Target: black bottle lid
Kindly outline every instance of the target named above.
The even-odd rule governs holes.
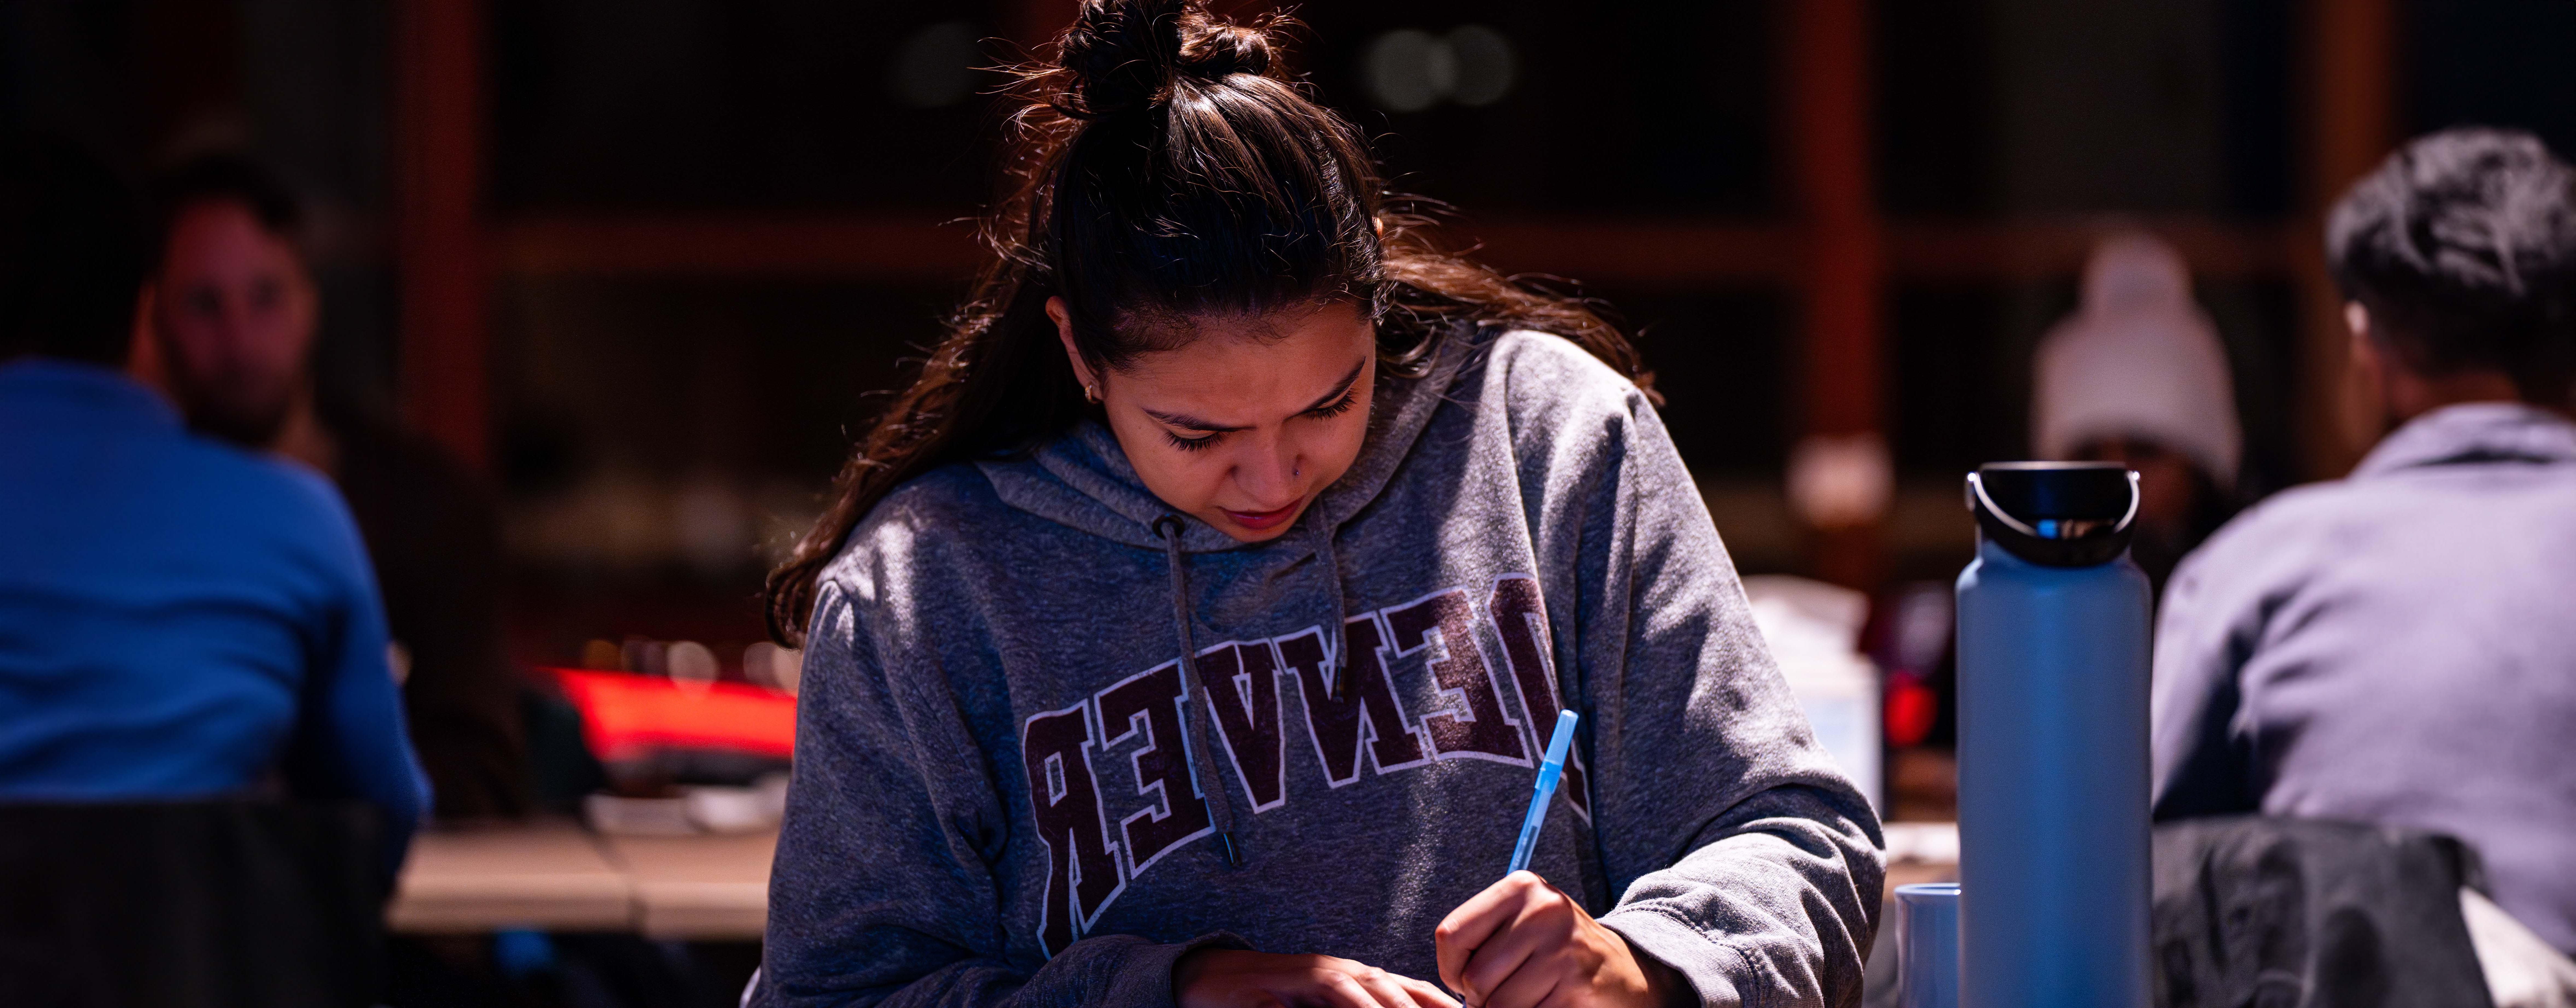
[[[1985,536],[2024,561],[2050,567],[2084,567],[2110,563],[2129,547],[2138,503],[2137,474],[2116,462],[2008,462],[1987,464],[1966,477],[1967,503]]]

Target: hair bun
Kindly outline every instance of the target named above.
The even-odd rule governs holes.
[[[1106,116],[1146,107],[1165,95],[1179,64],[1182,47],[1181,20],[1188,7],[1184,0],[1084,0],[1071,27],[1061,37],[1058,63],[1071,77],[1064,91],[1077,111],[1092,116]]]
[[[1274,51],[1266,32],[1260,27],[1239,25],[1203,18],[1201,29],[1184,45],[1182,63],[1191,75],[1215,81],[1236,73],[1267,75],[1274,63]]]
[[[1197,0],[1083,0],[1075,20],[1060,39],[1057,65],[1070,77],[1064,88],[1064,106],[1080,115],[1097,118],[1148,108],[1169,99],[1171,86],[1183,75],[1214,82],[1235,73],[1270,74],[1275,53],[1263,27],[1238,25],[1211,17]]]

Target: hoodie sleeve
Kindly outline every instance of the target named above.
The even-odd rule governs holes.
[[[1617,902],[1601,921],[1691,980],[1705,1005],[1857,1005],[1864,960],[1875,933],[1884,873],[1877,819],[1867,803],[1822,750],[1755,629],[1743,590],[1709,516],[1656,413],[1640,392],[1621,381],[1624,405],[1596,412],[1586,463],[1571,466],[1560,448],[1555,476],[1585,481],[1559,495],[1582,512],[1560,519],[1578,526],[1575,693],[1593,713],[1590,746],[1597,843]]]
[[[919,689],[900,697],[883,670],[887,665],[844,590],[827,582],[816,609],[802,676],[793,776],[773,868],[764,960],[752,1004],[1000,1008],[1094,1005],[1170,1008],[1172,967],[1184,953],[1206,945],[1242,946],[1229,936],[1213,935],[1182,944],[1158,944],[1134,936],[1108,935],[1077,941],[1032,971],[1006,956],[998,886],[989,865],[1000,852],[1006,828],[1000,800],[953,704],[930,703]]]

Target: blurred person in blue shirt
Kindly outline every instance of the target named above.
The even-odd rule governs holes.
[[[189,160],[155,181],[151,253],[129,372],[165,392],[194,431],[250,449],[274,451],[330,477],[357,523],[380,588],[412,741],[435,792],[437,815],[463,818],[520,816],[531,805],[521,678],[505,657],[501,636],[500,519],[490,492],[437,446],[343,396],[326,396],[312,364],[323,304],[307,258],[303,204],[279,175],[242,156],[212,153]]]
[[[385,623],[359,533],[330,483],[298,466],[192,434],[159,395],[123,374],[141,269],[131,208],[113,176],[64,143],[25,140],[0,159],[0,802],[135,802],[251,796],[363,801],[377,808],[397,859],[428,803],[428,786],[411,751],[389,662]]]
[[[2388,431],[2346,479],[2284,490],[2231,521],[2177,569],[2163,599],[2155,650],[2152,713],[2154,808],[2158,820],[2244,813],[2398,826],[2455,836],[2479,854],[2493,903],[2563,955],[2576,950],[2576,799],[2576,545],[2576,427],[2566,415],[2576,367],[2576,172],[2527,133],[2462,128],[2420,138],[2394,154],[2340,200],[2329,221],[2326,253],[2345,297],[2352,355]]]

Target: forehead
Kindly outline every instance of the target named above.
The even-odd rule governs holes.
[[[1203,316],[1190,319],[1194,338],[1176,349],[1142,353],[1118,372],[1148,409],[1184,409],[1205,419],[1241,419],[1256,413],[1301,410],[1331,391],[1374,351],[1374,326],[1354,305],[1335,304],[1249,316]]]
[[[166,268],[176,272],[200,272],[254,269],[300,269],[302,261],[292,241],[267,229],[246,203],[229,197],[194,201],[173,216],[163,251]]]

